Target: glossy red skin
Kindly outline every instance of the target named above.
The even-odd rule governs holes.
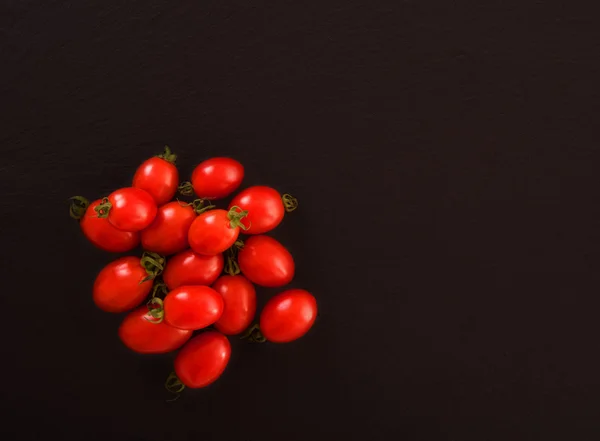
[[[174,362],[174,369],[177,376],[186,387],[193,388],[201,388],[209,385],[219,378],[227,366],[231,353],[231,347],[228,339],[223,335],[214,331],[207,331],[191,339],[179,352]]]
[[[84,234],[89,241],[97,247],[105,251],[117,253],[129,251],[137,246],[140,242],[140,234],[137,232],[129,232],[120,230],[116,228],[109,222],[107,218],[99,218],[94,208],[101,204],[101,200],[96,200],[90,204],[80,222],[80,226]]]
[[[198,215],[190,227],[188,235],[188,241],[191,248],[197,253],[210,256],[224,252],[234,244],[239,235],[239,227],[231,228],[228,216],[228,211],[220,209],[213,209]]]
[[[291,289],[283,292],[271,298],[264,307],[261,313],[259,326],[264,337],[269,341],[279,343],[289,342],[297,339],[303,336],[312,327],[317,315],[317,308],[316,299],[307,291],[300,289]]]
[[[138,188],[130,187],[117,190],[109,195],[108,199],[112,206],[109,211],[107,219],[112,225],[121,230],[128,231],[140,231],[149,226],[155,218],[157,211],[157,206],[151,195],[145,191]]]
[[[205,199],[220,199],[226,197],[238,188],[242,181],[244,176],[244,169],[241,163],[231,158],[219,157],[215,157],[202,162],[194,169],[191,180],[194,191],[198,197]]]
[[[218,254],[213,256],[208,256],[197,254],[193,250],[189,249],[177,254],[170,258],[163,273],[163,279],[167,286],[171,290],[186,285],[211,285],[219,276],[223,270],[224,264],[224,258],[222,254]]]
[[[160,207],[154,220],[150,226],[141,232],[141,242],[144,249],[148,251],[152,251],[164,255],[170,255],[185,250],[188,246],[188,232],[190,227],[196,216],[195,212],[191,206],[182,206],[179,202],[175,201],[166,204]]]
[[[172,200],[178,187],[179,177],[178,171],[175,165],[161,158],[154,157],[145,161],[139,166],[134,175],[132,186],[144,190],[150,194],[158,206],[163,205]]]
[[[100,272],[96,278],[93,288],[93,299],[96,305],[101,309],[107,312],[113,312],[117,313],[127,311],[141,304],[151,289],[153,284],[152,280],[147,281],[140,283],[147,275],[146,270],[141,266],[139,257],[133,256],[127,256],[118,259],[105,266]]]
[[[119,328],[118,333],[120,340],[130,349],[139,353],[151,353],[156,354],[169,352],[179,348],[191,338],[193,331],[175,328],[164,322],[156,323],[152,323],[145,318],[149,312],[147,306],[141,306],[128,314],[124,319]]]
[[[242,191],[234,197],[228,208],[237,206],[244,210],[248,210],[248,215],[241,220],[247,228],[244,232],[246,234],[261,234],[270,231],[279,225],[284,218],[285,210],[281,196],[275,189],[265,186],[253,186]]]
[[[182,286],[171,291],[164,299],[164,321],[170,325],[182,329],[195,330],[204,328],[214,323],[221,317],[224,307],[224,302],[222,296],[210,287],[206,286]]]
[[[280,287],[290,283],[294,276],[295,270],[295,264],[292,256],[286,248],[276,240],[268,236],[259,235],[248,238],[245,242],[244,247],[238,252],[238,263],[241,271],[252,283],[265,287]]]
[[[224,302],[224,310],[219,320],[214,325],[216,329],[226,335],[235,335],[241,333],[249,327],[254,318],[256,310],[256,292],[254,286],[244,277],[240,275],[233,276],[228,275],[220,277],[213,285],[212,288],[222,295]]]

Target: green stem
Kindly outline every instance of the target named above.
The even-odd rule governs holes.
[[[211,204],[210,201],[203,199],[195,199],[191,204],[196,214],[200,214],[209,210],[212,209],[216,208],[216,206]],[[205,206],[204,203],[208,203],[210,205]]]
[[[165,387],[170,393],[177,394],[177,398],[168,401],[173,401],[178,398],[180,393],[185,389],[185,386],[177,376],[175,372],[171,372],[167,378],[165,382]]]
[[[266,339],[260,330],[259,325],[255,323],[252,327],[248,328],[244,334],[239,338],[242,339],[248,339],[249,342],[254,343],[262,343],[266,342]]]
[[[70,215],[73,219],[80,220],[84,216],[86,211],[89,206],[89,201],[85,198],[81,196],[76,196],[69,198],[70,204]]]
[[[286,194],[282,195],[282,201],[284,205],[286,212],[291,212],[298,208],[298,200],[291,195],[286,193]]]
[[[246,231],[251,225],[246,226],[240,221],[248,215],[248,210],[243,210],[237,206],[232,206],[228,212],[227,216],[230,221],[230,228],[234,228],[238,227],[243,230]]]
[[[155,156],[173,164],[175,164],[177,157],[177,155],[173,153],[169,147],[169,146],[165,145],[165,148],[163,153]]]
[[[140,260],[140,264],[146,271],[147,275],[140,283],[140,284],[153,279],[162,273],[166,260],[163,256],[157,253],[151,252],[144,252]]]
[[[178,188],[179,193],[186,196],[192,196],[194,193],[192,184],[188,181],[181,183]]]
[[[160,324],[164,319],[164,306],[163,302],[160,298],[156,297],[152,297],[147,303],[148,309],[148,313],[143,317],[149,322],[155,324]]]
[[[105,218],[108,217],[109,212],[112,207],[112,204],[108,201],[110,200],[106,197],[102,199],[101,204],[100,204],[93,209],[97,212],[97,217],[101,218]]]

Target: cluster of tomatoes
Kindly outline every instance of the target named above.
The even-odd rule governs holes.
[[[291,254],[280,242],[264,234],[278,226],[287,211],[294,211],[298,202],[292,197],[267,186],[251,186],[237,194],[226,209],[217,208],[212,202],[229,196],[240,186],[244,176],[244,168],[238,161],[228,158],[213,158],[200,163],[194,170],[190,182],[179,184],[179,175],[175,163],[176,157],[167,146],[164,153],[143,162],[135,173],[131,187],[118,189],[106,197],[89,203],[84,197],[72,197],[71,216],[77,219],[84,234],[93,245],[108,252],[121,253],[131,251],[141,243],[143,255],[122,257],[105,266],[98,275],[93,286],[93,302],[104,311],[114,313],[127,312],[117,334],[127,347],[138,353],[166,353],[180,348],[174,362],[174,372],[168,377],[166,385],[169,390],[179,393],[184,387],[199,388],[212,384],[222,373],[230,360],[231,347],[227,336],[242,334],[252,342],[290,342],[304,335],[314,323],[317,313],[316,300],[308,291],[290,288],[270,298],[260,314],[259,323],[253,325],[256,311],[256,291],[254,285],[273,288],[286,286],[294,277],[295,265]],[[173,200],[177,191],[184,195],[199,197],[190,203]],[[250,237],[242,241],[239,237],[241,231]],[[192,338],[193,332],[203,331]]]

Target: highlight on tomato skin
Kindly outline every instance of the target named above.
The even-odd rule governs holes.
[[[221,209],[213,209],[200,214],[195,219],[190,227],[188,234],[188,241],[191,249],[200,254],[209,256],[222,253],[228,249],[234,244],[238,237],[240,232],[241,220],[247,215],[247,211],[239,210],[236,206],[228,211]]]
[[[141,164],[137,169],[133,178],[132,186],[146,191],[152,196],[158,206],[164,205],[172,199],[176,193],[179,180],[179,174],[175,165],[176,155],[172,153],[169,147],[165,145],[165,150],[163,154],[148,159]]]
[[[240,185],[244,176],[244,168],[241,163],[231,158],[223,157],[214,157],[206,160],[200,163],[193,171],[191,180],[191,184],[195,193],[199,198],[211,200],[225,198],[235,191]]]
[[[256,311],[256,291],[253,285],[242,275],[226,275],[219,278],[212,286],[213,289],[223,296],[224,304],[224,309],[222,315],[214,325],[216,329],[226,335],[233,335],[240,334],[248,328],[254,319]]]
[[[111,193],[108,197],[103,199],[101,204],[95,208],[98,217],[105,218],[115,227],[124,231],[141,231],[150,225],[156,216],[158,208],[154,200],[150,194],[144,190],[133,187],[125,187],[117,190]]]
[[[125,256],[107,264],[98,274],[93,284],[93,300],[97,307],[106,312],[118,313],[130,310],[141,304],[149,293],[153,284],[152,280],[161,273],[165,258],[154,253],[146,253],[141,257],[133,256]]]
[[[99,199],[92,202],[88,207],[80,220],[80,228],[85,236],[94,246],[105,251],[116,253],[127,252],[137,247],[140,242],[140,236],[139,232],[131,232],[120,230],[115,227],[105,218],[98,218],[95,208],[101,204],[102,200]]]
[[[215,282],[223,270],[224,264],[224,258],[222,253],[211,256],[207,256],[196,253],[190,248],[171,257],[168,261],[163,274],[163,279],[168,288],[172,290],[181,286],[188,285],[205,285],[210,286]]]
[[[175,328],[164,322],[156,323],[152,323],[148,318],[148,308],[144,305],[130,312],[124,319],[119,328],[118,333],[119,337],[125,346],[134,352],[148,354],[157,354],[170,352],[179,348],[192,337],[193,331]]]
[[[214,331],[206,331],[197,336],[193,337],[179,352],[176,357],[174,363],[174,370],[181,383],[190,388],[200,388],[205,387],[211,384],[221,376],[225,370],[229,361],[231,353],[231,347],[228,339],[221,333]]]
[[[177,201],[173,201],[159,207],[153,222],[145,229],[141,233],[141,242],[144,249],[150,251],[165,255],[169,255],[177,253],[184,250],[188,247],[188,235],[189,229],[196,216],[194,209],[190,206]]]
[[[268,341],[278,343],[285,343],[293,341],[305,335],[311,328],[316,320],[317,312],[317,305],[315,297],[307,291],[302,289],[290,289],[274,296],[269,300],[263,309],[260,316],[260,330],[262,334]]]
[[[281,287],[288,284],[292,281],[295,274],[295,264],[291,253],[279,242],[274,238],[264,235],[252,236],[245,240],[244,246],[238,251],[238,261],[239,267],[243,275],[254,284],[265,287]]]
[[[247,229],[243,232],[250,235],[265,233],[277,227],[284,218],[285,210],[281,194],[273,188],[265,186],[253,186],[243,190],[234,197],[230,204],[230,207],[237,206],[244,210],[248,210],[248,214],[243,222]]]
[[[164,316],[164,321],[170,325],[181,329],[196,330],[204,328],[209,326],[216,322],[222,315],[224,307],[224,302],[222,296],[213,289],[207,286],[181,286],[168,293],[163,302]]]

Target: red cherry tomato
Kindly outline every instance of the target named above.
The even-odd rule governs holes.
[[[222,276],[212,285],[213,289],[222,295],[224,302],[224,311],[219,320],[214,324],[216,329],[226,335],[234,335],[240,333],[248,328],[254,318],[256,310],[256,292],[254,286],[244,277],[240,275],[234,276]]]
[[[215,255],[223,252],[232,246],[238,238],[242,218],[249,214],[245,211],[241,211],[236,207],[232,207],[229,211],[218,209],[214,209],[200,214],[193,222],[189,230],[188,239],[190,247],[197,253],[205,255]]]
[[[277,227],[284,217],[285,210],[281,195],[274,188],[263,186],[254,186],[246,189],[235,196],[230,205],[230,206],[238,206],[243,210],[248,210],[248,216],[242,221],[247,227],[245,234],[261,234],[269,231]]]
[[[206,256],[195,253],[193,250],[189,249],[175,255],[169,259],[163,274],[163,279],[168,288],[172,290],[181,286],[188,285],[211,285],[219,276],[223,270],[224,264],[224,259],[222,254],[217,254],[213,256]]]
[[[218,199],[225,198],[238,188],[242,181],[244,176],[244,169],[241,163],[231,158],[217,157],[202,162],[194,169],[191,180],[194,191],[198,197],[205,199]]]
[[[149,226],[152,222],[157,212],[157,207],[151,195],[142,189],[131,187],[127,187],[115,191],[106,198],[102,200],[102,204],[96,207],[96,211],[101,218],[107,218],[112,225],[121,230],[128,231],[139,231]]]
[[[130,349],[139,353],[164,353],[172,351],[180,347],[191,338],[193,331],[175,328],[163,322],[159,323],[153,323],[148,320],[148,308],[145,306],[141,306],[128,314],[119,327],[118,334],[122,342]]]
[[[116,228],[105,218],[99,218],[95,210],[96,207],[101,204],[101,200],[96,200],[89,205],[80,221],[80,226],[84,234],[90,242],[100,249],[110,252],[118,253],[128,251],[136,247],[140,242],[140,233],[123,231]]]
[[[280,343],[289,342],[297,339],[303,336],[312,326],[316,318],[317,312],[317,308],[316,299],[307,291],[300,289],[291,289],[283,292],[271,298],[262,310],[260,318],[260,330],[265,338],[270,341]]]
[[[213,289],[207,286],[182,286],[171,291],[164,299],[164,321],[173,326],[182,329],[196,330],[209,326],[217,321],[221,317],[224,306],[224,302],[222,296]]]
[[[266,287],[280,287],[286,285],[293,279],[295,271],[295,264],[292,256],[286,248],[276,240],[268,236],[260,235],[248,238],[238,254],[238,262],[241,272],[252,282],[258,285]]]
[[[226,336],[214,331],[207,331],[191,339],[179,352],[174,362],[174,369],[177,376],[184,385],[190,388],[199,388],[207,386],[219,378],[225,369],[230,358],[231,350],[231,346]]]
[[[122,257],[106,265],[97,276],[93,288],[93,299],[96,305],[101,309],[108,312],[124,312],[137,306],[145,299],[152,287],[152,279],[161,272],[159,268],[152,269],[150,259],[161,264],[160,257],[150,257],[146,255],[141,258],[133,256]]]
[[[156,252],[160,254],[169,255],[182,251],[188,247],[188,232],[190,227],[196,216],[194,209],[190,206],[182,205],[178,202],[174,201],[160,207],[154,220],[150,226],[141,232],[141,239],[142,245],[145,250]]]
[[[132,186],[146,191],[151,195],[158,206],[163,205],[171,200],[174,196],[177,189],[179,178],[178,171],[174,163],[176,159],[176,155],[172,154],[169,147],[165,146],[165,150],[163,154],[156,156],[145,161],[139,166],[133,178],[133,182]]]

